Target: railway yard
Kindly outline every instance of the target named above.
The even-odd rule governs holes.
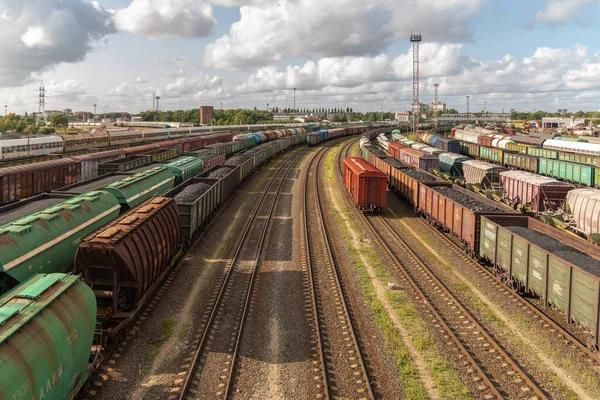
[[[0,398],[161,399],[600,399],[600,250],[593,221],[587,221],[578,197],[596,189],[595,161],[589,161],[586,178],[571,174],[569,179],[539,168],[550,160],[567,162],[571,141],[507,137],[453,128],[450,139],[423,133],[413,141],[387,125],[357,126],[324,129],[301,127],[251,133],[180,132],[176,137],[158,130],[117,147],[108,134],[92,141],[97,152],[73,155],[66,144],[82,146],[89,137],[62,139],[64,157],[0,166]]]

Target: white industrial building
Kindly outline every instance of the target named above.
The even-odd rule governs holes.
[[[566,117],[542,117],[542,128],[561,128],[572,129],[576,126],[580,124],[584,124],[585,122],[584,118]]]

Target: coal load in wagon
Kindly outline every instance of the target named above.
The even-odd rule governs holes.
[[[387,153],[377,147],[372,145],[365,145],[366,149],[370,152],[376,156],[380,158],[387,158],[391,156],[387,154],[385,154]]]
[[[524,238],[532,243],[578,267],[599,277],[600,277],[600,261],[595,259],[584,253],[557,240],[540,232],[525,227],[513,226],[506,226],[510,231]]]
[[[186,187],[174,197],[175,201],[180,204],[189,204],[193,202],[210,189],[211,185],[204,183],[198,183],[196,184],[192,184]]]
[[[396,168],[406,168],[406,165],[405,165],[398,160],[390,157],[383,160],[386,163]]]
[[[243,153],[245,155],[253,155],[263,150],[264,149],[259,147],[255,147],[253,148],[248,150]]]
[[[475,212],[492,213],[501,213],[505,211],[497,207],[483,203],[476,199],[468,195],[456,190],[451,187],[443,186],[437,186],[432,189],[453,200],[467,208]]]
[[[238,157],[233,157],[224,163],[224,165],[228,165],[237,166],[242,164],[248,160],[248,158]]]
[[[201,155],[199,158],[204,161],[209,161],[214,159],[217,158],[221,157],[221,155],[217,154],[210,154],[206,155]]]
[[[212,178],[221,179],[228,175],[231,171],[231,169],[229,168],[220,168],[214,171],[209,174],[208,178]]]
[[[402,169],[402,172],[409,176],[418,180],[422,182],[433,182],[437,180],[434,176],[428,174],[423,171],[410,168],[412,169]]]

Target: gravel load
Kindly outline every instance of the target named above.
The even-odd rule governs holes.
[[[588,255],[553,238],[540,232],[525,227],[513,226],[507,226],[506,228],[512,232],[522,237],[555,255],[575,265],[588,272],[600,277],[600,261],[593,258]]]
[[[210,154],[208,155],[202,155],[198,157],[200,160],[205,161],[209,161],[214,159],[217,158],[221,157],[221,155],[214,154]]]
[[[384,162],[394,167],[399,168],[407,168],[407,166],[395,158],[390,158],[392,157],[384,159]]]
[[[433,176],[423,171],[417,169],[413,169],[412,168],[408,169],[403,169],[402,172],[420,181],[425,182],[434,182],[438,180]]]
[[[459,203],[471,210],[475,212],[492,213],[502,213],[505,211],[500,208],[492,205],[489,205],[459,191],[447,186],[441,186],[437,187],[433,187],[434,190]]]
[[[214,178],[221,179],[228,175],[228,174],[233,170],[229,168],[220,168],[212,172],[208,175],[208,178]]]
[[[248,150],[242,153],[242,154],[247,155],[253,155],[263,150],[263,148],[255,147],[253,148]]]
[[[187,204],[191,203],[197,199],[203,194],[210,189],[211,185],[204,183],[198,183],[196,184],[192,184],[186,187],[174,197],[176,202],[182,204]]]
[[[233,157],[225,162],[224,165],[228,165],[237,166],[242,164],[248,160],[248,158],[240,157]]]
[[[371,145],[365,145],[364,147],[370,152],[376,156],[382,158],[387,158],[391,156],[388,154],[386,154],[386,152],[375,146]]]

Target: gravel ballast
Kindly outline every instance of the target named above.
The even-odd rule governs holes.
[[[526,239],[547,251],[567,261],[596,276],[600,277],[600,261],[593,258],[588,255],[553,238],[540,232],[525,227],[515,226],[507,226],[506,228],[512,232]]]
[[[452,188],[453,187],[441,186],[438,187],[433,187],[433,191],[434,190],[455,201],[461,204],[471,210],[476,212],[497,213],[501,213],[505,211],[497,207],[483,203],[476,199]]]
[[[410,176],[422,182],[433,182],[437,180],[435,177],[423,171],[415,169],[402,169],[402,172],[409,176]]]
[[[208,175],[208,178],[214,178],[221,179],[228,175],[232,170],[231,168],[220,168],[212,172]]]
[[[196,184],[192,184],[186,187],[174,197],[175,201],[182,204],[187,204],[191,203],[197,199],[203,194],[210,189],[211,185],[204,183],[198,183]]]

